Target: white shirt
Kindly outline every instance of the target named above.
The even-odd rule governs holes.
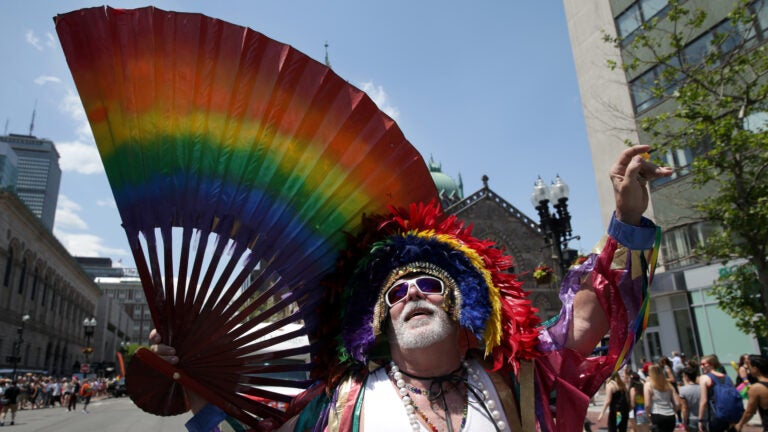
[[[363,431],[370,432],[411,431],[410,422],[400,395],[383,367],[372,372],[366,380],[362,406],[363,418]],[[495,431],[495,422],[488,415],[482,403],[472,393],[468,391],[469,405],[465,425],[462,431]],[[473,359],[470,365],[478,374],[480,380],[494,401],[503,421],[508,424],[498,395],[489,376]],[[469,385],[477,387],[477,383],[470,378]],[[428,431],[424,424],[420,422],[421,431]]]

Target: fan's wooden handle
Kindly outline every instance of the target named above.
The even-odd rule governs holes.
[[[159,372],[164,375],[170,380],[180,385],[185,389],[197,394],[207,401],[221,408],[226,412],[238,412],[239,410],[229,402],[214,393],[194,379],[182,370],[172,365],[148,349],[144,348],[140,348],[135,354],[139,359]]]

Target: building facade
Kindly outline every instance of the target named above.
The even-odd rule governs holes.
[[[95,281],[104,293],[104,296],[110,299],[121,307],[130,319],[131,328],[126,329],[126,334],[130,335],[130,341],[137,343],[146,343],[149,339],[149,333],[154,327],[148,304],[138,275],[134,269],[123,269],[123,276],[117,277],[97,277]]]
[[[52,140],[40,139],[30,135],[11,134],[4,136],[0,136],[0,142],[8,145],[15,152],[17,159],[17,177],[15,187],[16,193],[29,208],[43,223],[50,231],[53,227],[58,196],[61,179],[61,170],[59,164],[59,155]]]
[[[13,357],[18,357],[17,370],[33,370],[59,376],[79,371],[79,366],[84,360],[82,349],[87,345],[82,325],[83,319],[94,316],[101,293],[96,285],[52,234],[16,195],[7,191],[0,191],[0,375],[9,375],[14,366]],[[25,314],[29,316],[23,326],[23,332],[18,332]],[[94,355],[100,354],[97,346]]]
[[[674,177],[651,183],[651,206],[649,214],[663,230],[660,266],[651,291],[651,313],[646,334],[635,352],[636,360],[642,357],[654,359],[680,349],[690,357],[715,353],[726,363],[737,359],[743,353],[760,352],[757,337],[739,331],[730,317],[720,310],[708,291],[719,274],[725,267],[719,264],[709,265],[697,259],[693,251],[707,236],[709,227],[692,205],[707,190],[694,190],[686,168],[695,157],[689,150],[662,155],[667,165],[677,168]],[[613,204],[613,193],[609,178],[602,173],[609,171],[614,157],[625,148],[625,142],[648,143],[652,138],[640,131],[638,124],[644,117],[658,114],[670,109],[672,100],[648,91],[659,71],[657,66],[651,65],[625,73],[621,68],[610,69],[607,62],[612,61],[619,65],[632,60],[626,43],[643,31],[643,23],[658,20],[662,25],[668,11],[668,0],[604,0],[586,3],[575,0],[563,0],[575,63],[602,214],[609,215]],[[703,0],[688,0],[686,8],[706,10],[707,18],[699,30],[690,35],[690,43],[684,50],[706,50],[714,30],[728,24],[727,13],[736,5],[735,1],[712,2]],[[617,47],[604,41],[604,35],[623,38]]]

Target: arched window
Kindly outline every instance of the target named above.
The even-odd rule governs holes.
[[[11,275],[12,266],[13,260],[13,249],[9,249],[8,257],[7,258],[5,267],[4,282],[4,286],[9,286]]]
[[[18,287],[18,293],[22,295],[23,291],[26,275],[26,270],[27,264],[26,260],[22,260],[22,265],[19,282]]]

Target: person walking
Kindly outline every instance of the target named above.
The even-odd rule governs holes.
[[[741,432],[744,425],[753,417],[756,412],[760,414],[763,432],[768,431],[768,359],[759,355],[750,355],[745,362],[749,370],[749,374],[754,378],[754,383],[750,388],[748,394],[748,402],[745,412],[740,420],[734,428],[737,432]]]
[[[699,412],[699,431],[718,432],[731,431],[733,426],[743,414],[743,408],[740,396],[729,378],[716,355],[708,355],[701,358],[701,368],[703,373],[699,378],[700,393]],[[733,389],[733,398],[720,397],[715,399],[715,386],[728,390]],[[716,416],[715,414],[731,417],[730,419],[724,417]],[[713,405],[717,410],[709,409]],[[739,415],[735,419],[731,416]],[[734,402],[734,398],[739,399]]]
[[[83,407],[82,411],[85,415],[89,413],[87,409],[93,394],[93,388],[89,380],[84,380],[79,395],[83,397]]]
[[[644,386],[644,394],[646,405],[646,410],[651,414],[651,424],[660,432],[673,432],[676,425],[676,412],[680,405],[679,397],[673,386],[667,379],[660,365],[654,364],[649,367],[649,377]]]
[[[629,425],[629,429],[635,432],[649,432],[649,419],[645,409],[644,388],[644,382],[639,373],[633,373],[631,379],[629,386],[629,392],[631,411]]]
[[[13,381],[4,388],[2,396],[4,400],[2,408],[2,412],[0,415],[0,426],[4,426],[8,412],[11,411],[11,419],[10,426],[15,424],[16,415],[18,407],[18,397],[20,393],[20,389],[15,381]]]
[[[599,415],[597,420],[601,420],[607,408],[609,414],[607,424],[609,432],[626,432],[629,418],[629,393],[626,385],[624,381],[620,376],[618,372],[613,372],[606,385],[606,395],[605,402]]]
[[[81,386],[77,378],[73,376],[71,383],[71,390],[67,407],[68,407],[68,411],[76,411],[77,407],[77,403]]]
[[[699,415],[699,406],[701,394],[700,388],[696,381],[698,377],[698,371],[690,367],[684,367],[682,372],[683,380],[683,384],[679,388],[679,393],[681,401],[681,412],[682,422],[685,426],[687,431],[693,432],[698,431]]]

